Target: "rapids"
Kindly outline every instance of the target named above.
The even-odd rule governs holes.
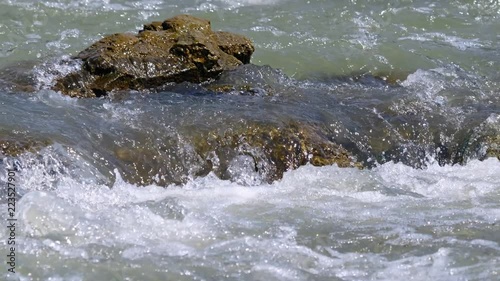
[[[500,2],[495,0],[441,1],[413,0],[372,1],[368,0],[204,0],[170,1],[98,0],[28,1],[0,0],[0,137],[50,140],[50,144],[36,151],[13,157],[0,156],[0,220],[4,222],[0,236],[0,253],[4,258],[9,252],[7,169],[15,170],[16,190],[16,274],[10,274],[5,261],[0,269],[1,280],[427,280],[498,280],[500,273],[500,161],[490,155],[500,134],[500,34]],[[81,67],[66,60],[106,34],[139,30],[146,21],[162,20],[183,12],[210,19],[214,29],[240,33],[254,40],[256,50],[251,64],[223,75],[215,84],[239,85],[243,90],[220,94],[186,82],[154,94],[132,92],[100,99],[73,99],[47,89],[55,77]],[[282,179],[270,183],[243,154],[231,162],[224,178],[212,173],[200,176],[201,164],[190,138],[198,132],[224,131],[264,122],[278,127],[291,121],[318,126],[354,154],[367,169],[305,166],[286,172]],[[127,150],[140,148],[164,156],[166,165],[155,175],[167,186],[131,184],[126,175],[135,165],[127,160]],[[8,87],[8,80],[32,81],[36,93],[28,93]]]

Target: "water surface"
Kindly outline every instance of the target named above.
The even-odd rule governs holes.
[[[96,1],[20,1],[0,0],[0,68],[11,68],[0,76],[0,134],[15,138],[49,139],[53,143],[39,152],[1,158],[0,169],[15,168],[18,183],[17,274],[0,273],[5,280],[497,280],[500,273],[500,162],[494,157],[486,158],[486,138],[500,135],[499,54],[500,2],[491,0],[457,1],[328,1],[280,0]],[[78,100],[47,90],[54,77],[80,66],[60,63],[108,33],[135,32],[145,23],[170,17],[184,12],[211,19],[213,29],[241,33],[253,39],[256,49],[251,65],[223,76],[221,82],[252,86],[252,94],[235,92],[224,95],[211,93],[195,85],[182,85],[157,94],[130,93],[120,98]],[[263,174],[250,169],[244,157],[233,161],[228,179],[220,179],[213,173],[197,178],[200,162],[190,138],[200,132],[232,130],[263,121],[281,127],[292,121],[317,126],[332,135],[332,140],[352,150],[370,169],[306,166],[285,173],[283,179],[269,184]],[[140,186],[127,182],[123,175],[135,165],[117,157],[120,148],[146,148],[169,159],[158,175],[178,184]],[[4,82],[20,72],[31,73],[37,90],[32,94],[11,90]],[[7,230],[0,233],[0,252],[7,253]],[[5,189],[2,192],[1,220],[6,221]],[[11,67],[26,60],[22,67]],[[449,148],[449,155],[438,149]],[[7,174],[0,173],[3,183]]]

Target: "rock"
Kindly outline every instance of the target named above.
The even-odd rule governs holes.
[[[77,97],[96,97],[105,95],[114,90],[137,90],[154,89],[167,83],[176,82],[188,82],[199,83],[215,79],[223,71],[233,69],[240,65],[249,63],[254,48],[250,40],[243,36],[226,32],[212,32],[209,21],[187,15],[181,15],[161,22],[154,22],[144,25],[143,29],[137,35],[124,33],[107,36],[92,45],[77,55],[75,59],[82,60],[83,64],[80,71],[71,73],[57,80],[53,89],[67,95]]]
[[[497,131],[495,135],[495,133],[487,132],[492,134],[473,135],[468,139],[464,141],[465,145],[463,150],[464,158],[469,159],[478,159],[483,160],[492,157],[494,157],[500,160],[500,136]],[[464,162],[460,164],[465,164],[467,161],[462,161]]]
[[[253,47],[249,49],[249,46],[253,46],[251,41],[248,38],[228,32],[218,31],[220,32],[215,32],[215,36],[218,43],[219,48],[224,52],[235,57],[239,60],[244,64],[250,63],[250,59],[252,54],[254,50]]]
[[[42,148],[47,146],[51,144],[51,142],[46,140],[44,141],[27,138],[16,139],[12,138],[6,138],[2,137],[0,140],[0,159],[6,156],[12,156],[14,157],[27,152],[34,152],[38,151]]]
[[[113,148],[113,155],[117,161],[114,162],[114,166],[119,169],[120,173],[125,181],[139,185],[144,185],[155,184],[161,186],[166,186],[172,184],[181,184],[186,182],[190,176],[195,177],[199,175],[205,175],[209,172],[203,172],[206,168],[206,163],[186,144],[173,137],[165,136],[160,140],[147,136],[144,138],[135,138],[133,143],[126,143]]]
[[[318,126],[307,124],[291,123],[279,125],[264,123],[250,122],[244,127],[205,131],[195,130],[187,130],[177,137],[173,136],[164,136],[161,140],[155,137],[139,137],[132,142],[123,143],[113,148],[115,160],[114,165],[119,169],[122,176],[127,182],[139,185],[145,185],[154,184],[162,186],[173,184],[183,184],[191,178],[202,177],[212,172],[220,178],[229,180],[238,181],[237,177],[256,176],[260,181],[271,182],[281,179],[284,173],[309,163],[316,166],[322,166],[336,164],[341,167],[353,167],[362,168],[361,164],[343,147],[330,141]]]
[[[498,160],[500,160],[500,135],[498,135],[496,136],[487,138],[487,143],[488,143],[487,147],[486,156],[489,157],[497,157]]]
[[[154,22],[147,24],[144,25],[143,30],[143,31],[148,30],[155,31],[159,31],[163,30],[163,25],[162,27],[163,22],[158,21],[154,21]]]
[[[343,147],[330,141],[326,135],[322,133],[320,128],[307,124],[300,124],[295,122],[282,126],[278,126],[267,124],[254,124],[239,130],[231,130],[221,134],[214,132],[200,136],[194,143],[195,149],[201,157],[205,159],[213,172],[223,179],[231,179],[230,166],[233,159],[243,155],[249,156],[253,161],[253,167],[258,174],[268,182],[281,179],[285,171],[292,170],[309,163],[315,166],[322,166],[336,164],[340,167],[355,167],[362,168],[361,164]]]

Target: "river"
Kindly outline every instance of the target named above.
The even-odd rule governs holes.
[[[500,279],[500,161],[489,152],[500,147],[500,0],[437,1],[421,0],[307,0],[188,0],[184,1],[76,0],[51,1],[0,0],[0,69],[7,69],[0,78],[0,138],[51,140],[37,150],[14,157],[0,156],[0,220],[4,222],[0,234],[0,253],[4,258],[12,252],[9,238],[15,237],[15,273],[9,272],[9,256],[0,268],[0,279],[21,281],[152,280],[496,280]],[[78,67],[63,62],[105,35],[120,32],[136,32],[145,23],[187,13],[211,20],[213,30],[224,30],[249,36],[257,48],[249,65],[223,75],[221,82],[252,87],[251,93],[213,94],[193,84],[182,84],[160,93],[148,94],[133,92],[123,96],[97,99],[73,99],[48,89],[54,77]],[[244,155],[231,162],[224,178],[212,173],[198,177],[200,162],[190,138],[198,132],[233,130],[264,121],[279,127],[292,121],[319,126],[335,135],[335,141],[352,150],[365,165],[365,169],[307,165],[285,172],[282,179],[271,182],[249,165]],[[135,168],[122,148],[139,150],[146,162],[152,154],[163,158],[157,179],[167,179],[167,184],[136,184],[126,174]],[[31,72],[35,94],[11,89],[4,82],[20,72]],[[7,196],[9,177],[16,183],[15,235],[7,228],[9,216]]]

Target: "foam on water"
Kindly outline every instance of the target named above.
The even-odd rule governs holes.
[[[249,5],[270,5],[275,4],[284,0],[237,0],[239,1],[231,0],[222,0],[222,2],[223,2],[234,5],[242,5],[240,6]]]
[[[451,45],[459,50],[464,51],[470,48],[481,48],[485,47],[478,38],[471,39],[467,39],[454,36],[448,36],[442,33],[425,33],[423,34],[399,38],[399,40],[414,40],[424,42],[432,42],[438,39],[442,40],[442,41]]]
[[[375,280],[497,280],[500,273],[500,165],[498,159],[470,160],[467,165],[441,166],[431,158],[419,170],[392,161],[367,170],[307,166],[285,173],[284,178],[270,185],[254,170],[249,156],[235,157],[228,165],[229,182],[212,175],[188,180],[183,186],[135,186],[122,179],[111,156],[113,148],[136,140],[146,146],[168,140],[169,152],[192,166],[192,147],[182,141],[181,127],[224,127],[228,120],[295,119],[330,125],[339,138],[343,136],[363,148],[365,138],[378,130],[394,130],[399,121],[391,119],[395,115],[412,120],[413,132],[433,147],[433,137],[445,143],[462,128],[473,131],[472,136],[497,136],[500,126],[498,107],[498,34],[499,2],[490,0],[434,2],[422,0],[390,1],[189,0],[180,2],[151,0],[23,1],[0,0],[0,7],[4,12],[0,30],[2,66],[23,60],[41,60],[33,70],[38,95],[2,95],[2,130],[55,141],[36,155],[30,153],[0,161],[0,170],[15,166],[19,183],[17,244],[19,259],[18,275],[1,275],[4,280]],[[256,95],[242,97],[238,91],[225,96],[194,95],[189,91],[118,100],[75,100],[49,90],[56,78],[82,67],[67,59],[104,35],[137,30],[147,21],[160,20],[183,12],[211,19],[214,29],[245,34],[255,42],[254,64],[270,64],[274,69],[248,66],[221,78],[221,83],[254,86]],[[331,82],[331,77],[380,72],[401,79],[397,86]],[[326,77],[322,83],[289,79],[283,73],[301,78]],[[6,230],[0,232],[0,252],[7,252]],[[443,134],[428,135],[427,127],[436,123]],[[373,121],[375,125],[364,131],[358,128]],[[6,220],[6,212],[0,212],[0,219]],[[6,211],[5,200],[0,207]]]
[[[73,60],[68,56],[66,55],[61,57],[50,60],[34,67],[33,72],[36,82],[36,86],[38,90],[51,88],[56,82],[56,79],[64,76],[72,72],[75,72],[81,69],[82,63],[81,61]]]
[[[195,7],[188,7],[183,9],[184,12],[200,11],[217,12],[220,16],[221,11],[229,10],[229,11],[241,8],[256,6],[269,6],[284,2],[287,0],[243,0],[239,1],[233,0],[209,0],[207,1],[201,1],[200,5],[197,1],[197,4]]]
[[[163,188],[156,186],[138,187],[125,182],[118,176],[112,187],[86,182],[60,174],[54,188],[44,189],[37,185],[49,174],[19,172],[24,195],[18,203],[18,239],[20,256],[24,257],[19,269],[20,275],[35,281],[58,276],[62,280],[95,278],[101,280],[110,274],[153,281],[159,276],[174,278],[182,276],[218,276],[222,279],[271,280],[333,279],[354,280],[398,280],[403,276],[420,280],[436,279],[451,280],[498,276],[500,243],[498,220],[500,216],[500,164],[495,158],[482,161],[472,161],[466,166],[441,166],[430,163],[426,169],[414,169],[401,164],[387,163],[372,170],[364,170],[306,166],[287,173],[280,182],[249,187],[218,179],[213,175],[190,181],[186,185]],[[35,261],[49,256],[57,264],[44,259],[44,267],[35,266]],[[11,275],[8,280],[23,280]],[[93,267],[93,273],[85,271],[89,267]],[[99,263],[109,267],[94,267]],[[7,234],[2,232],[1,242]]]

